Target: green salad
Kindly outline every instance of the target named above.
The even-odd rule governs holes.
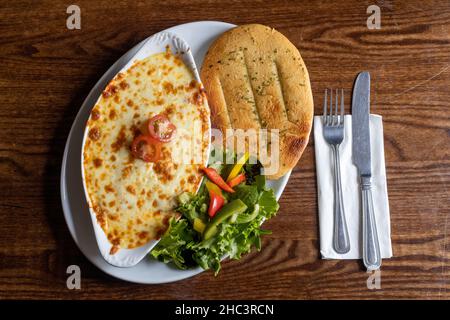
[[[178,200],[179,204],[176,210],[182,217],[170,219],[169,228],[159,242],[151,252],[151,256],[165,263],[171,263],[180,269],[184,269],[199,266],[206,270],[212,269],[217,276],[221,266],[221,260],[225,255],[232,259],[240,259],[243,254],[250,252],[253,246],[260,250],[261,246],[261,236],[271,232],[261,229],[261,223],[275,215],[279,207],[272,189],[266,187],[265,178],[261,173],[261,164],[250,164],[247,154],[238,159],[233,165],[213,164],[203,170],[206,176],[197,194],[181,194]]]

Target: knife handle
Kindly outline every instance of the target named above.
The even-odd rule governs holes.
[[[334,171],[335,175],[334,184],[334,219],[333,242],[333,247],[336,252],[340,254],[344,254],[350,252],[350,243],[346,220],[344,207],[343,200],[343,194],[341,182],[340,165],[339,149],[339,145],[333,145],[334,163]]]
[[[380,268],[381,264],[381,257],[377,230],[375,217],[374,213],[371,186],[371,181],[370,177],[361,176],[362,202],[363,231],[363,262],[367,269],[368,270],[376,270]]]

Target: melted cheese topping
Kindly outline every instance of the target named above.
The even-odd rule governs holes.
[[[201,180],[200,168],[206,162],[209,145],[209,110],[201,84],[196,82],[191,72],[178,56],[173,55],[169,52],[157,54],[136,62],[125,72],[118,74],[107,86],[92,111],[87,124],[87,132],[83,153],[83,165],[86,189],[89,196],[89,204],[96,214],[97,220],[113,245],[111,255],[120,248],[133,248],[143,245],[152,239],[158,239],[165,231],[170,217],[174,215],[175,197],[183,192],[196,192]],[[154,163],[147,163],[130,155],[130,146],[134,138],[144,131],[148,119],[160,113],[165,114],[177,129],[174,140],[163,144],[161,160]]]

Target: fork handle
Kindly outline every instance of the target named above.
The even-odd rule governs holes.
[[[380,268],[381,264],[381,258],[376,222],[374,212],[370,177],[361,176],[362,202],[363,235],[363,262],[367,269],[368,270],[376,270]]]
[[[350,251],[350,243],[344,209],[342,188],[341,181],[340,166],[339,145],[333,145],[334,165],[335,178],[334,181],[334,220],[333,243],[333,247],[336,252],[340,254],[344,254]]]

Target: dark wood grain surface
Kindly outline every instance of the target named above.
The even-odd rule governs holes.
[[[450,1],[444,1],[229,1],[76,1],[81,9],[81,30],[67,30],[66,25],[66,9],[72,1],[3,1],[0,7],[0,298],[125,299],[251,299],[268,298],[313,299],[355,298],[370,299],[405,298],[450,299],[450,243],[449,232],[450,200]],[[85,258],[73,241],[66,226],[60,202],[59,182],[63,148],[74,118],[88,92],[110,65],[131,47],[149,35],[171,26],[197,20],[218,20],[239,24],[258,22],[277,28],[299,48],[310,73],[317,114],[321,112],[322,94],[325,87],[344,87],[349,100],[354,77],[359,71],[368,70],[372,75],[372,110],[384,117],[385,143],[394,258],[383,261],[381,290],[368,290],[366,284],[367,275],[359,261],[324,261],[319,258],[318,225],[314,155],[314,141],[310,142],[283,195],[279,215],[265,225],[274,232],[264,238],[262,252],[248,255],[238,262],[226,262],[219,277],[206,272],[187,280],[165,285],[136,285],[117,280],[101,272]],[[68,290],[66,286],[66,267],[72,264],[80,265],[82,273],[82,290]],[[366,9],[371,3],[381,7],[381,30],[368,30]]]

